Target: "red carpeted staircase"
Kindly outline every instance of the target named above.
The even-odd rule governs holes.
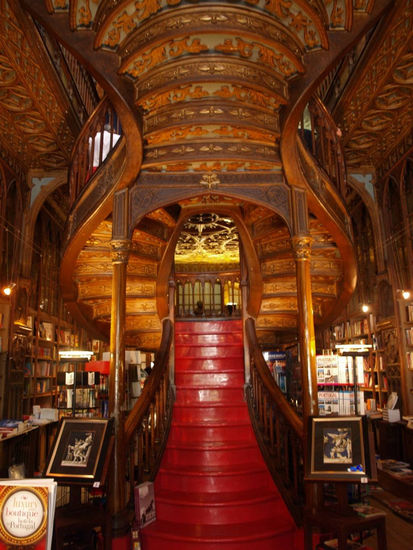
[[[252,428],[243,394],[244,374],[242,331],[241,320],[178,322],[175,326],[175,370],[176,398],[170,435],[160,469],[155,482],[155,495],[157,520],[143,529],[143,550],[243,550],[291,550],[295,548],[295,525],[269,474],[261,455]]]

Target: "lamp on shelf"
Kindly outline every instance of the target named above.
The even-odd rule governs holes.
[[[403,290],[402,289],[401,294],[404,300],[408,300],[410,298],[411,294],[409,290]]]
[[[370,309],[368,304],[364,303],[362,306],[362,308],[361,308],[364,313],[367,313],[369,310]]]

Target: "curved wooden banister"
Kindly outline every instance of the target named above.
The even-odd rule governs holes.
[[[302,522],[302,507],[304,500],[303,442],[304,432],[303,421],[288,402],[276,384],[266,364],[256,336],[254,319],[248,318],[245,324],[246,335],[249,347],[251,382],[246,389],[246,394],[250,415],[256,436],[266,463],[289,509],[297,524]]]
[[[89,118],[79,135],[77,139],[72,152],[70,178],[69,182],[70,188],[71,207],[75,203],[90,180],[99,169],[116,146],[122,135],[122,129],[115,110],[107,97],[104,97]]]
[[[296,413],[293,407],[289,404],[284,395],[275,382],[264,359],[261,348],[259,346],[255,330],[255,324],[254,319],[250,318],[246,320],[246,333],[248,341],[251,358],[260,377],[271,399],[276,405],[280,412],[286,419],[297,436],[302,439],[304,434],[302,418]]]
[[[341,131],[336,125],[330,113],[319,97],[313,96],[308,103],[308,107],[310,127],[305,129],[303,120],[299,132],[303,142],[322,167],[340,195],[344,199],[346,190],[347,183],[343,149],[341,141]]]
[[[173,332],[173,326],[170,319],[164,319],[163,324],[162,341],[155,358],[155,363],[151,373],[145,384],[142,393],[127,417],[125,423],[125,443],[130,447],[130,480],[137,483],[154,478],[160,462],[170,427],[172,411],[173,395],[169,369],[169,358]]]

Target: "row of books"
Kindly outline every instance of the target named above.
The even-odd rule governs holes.
[[[54,366],[51,362],[47,361],[40,361],[35,364],[35,376],[53,376],[54,374]]]
[[[318,391],[318,403],[320,416],[337,415],[352,415],[356,413],[355,400],[355,395],[354,391],[341,389],[338,391]],[[357,413],[361,415],[365,415],[365,405],[362,393],[357,393]]]
[[[317,379],[317,384],[362,384],[364,379],[364,370],[368,368],[368,358],[361,356],[352,357],[348,356],[341,356],[332,354],[332,355],[316,355]],[[355,374],[356,379],[353,378]]]
[[[410,304],[406,306],[406,313],[407,321],[409,322],[413,322],[413,304]]]
[[[51,388],[50,379],[37,379],[35,384],[36,392],[37,393],[39,394],[51,392],[50,391]]]
[[[405,328],[406,341],[408,345],[412,346],[413,344],[413,327],[410,328],[406,329]]]
[[[342,340],[357,337],[368,335],[370,332],[369,321],[367,317],[357,320],[343,322],[335,326],[333,330],[334,332],[334,336],[336,340]]]
[[[413,352],[407,352],[407,365],[409,369],[413,370]]]
[[[96,408],[99,396],[97,389],[80,388],[75,390],[75,406],[79,408]],[[73,408],[73,389],[67,389],[65,390],[61,390],[58,395],[58,408]]]

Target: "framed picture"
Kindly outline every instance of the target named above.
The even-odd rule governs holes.
[[[368,433],[365,417],[359,416],[335,417],[310,417],[309,423],[306,476],[307,480],[344,481],[360,481],[363,477],[371,478],[371,439]]]
[[[62,418],[45,472],[46,477],[62,478],[68,482],[72,481],[93,482],[100,479],[101,474],[108,448],[108,444],[112,430],[112,424],[111,419],[91,418]]]

